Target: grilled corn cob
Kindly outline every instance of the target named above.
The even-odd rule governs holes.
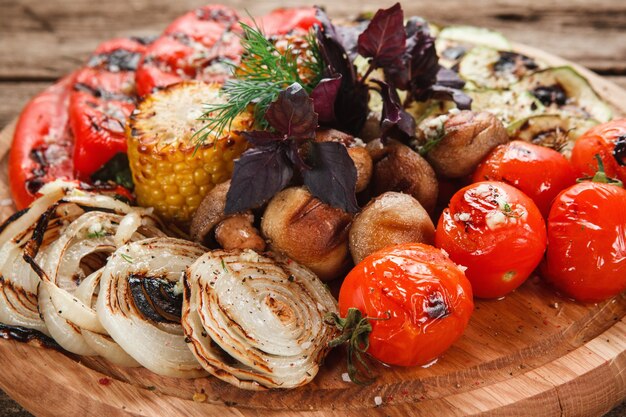
[[[128,154],[138,202],[142,206],[155,208],[156,213],[164,219],[180,224],[187,224],[207,192],[217,184],[230,178],[235,160],[248,146],[244,138],[231,132],[211,136],[204,144],[196,149],[194,134],[202,127],[204,122],[196,120],[202,115],[205,104],[220,104],[225,99],[219,95],[221,85],[198,82],[183,82],[154,93],[144,99],[133,113],[127,126]],[[252,113],[246,111],[238,116],[231,125],[231,130],[250,130],[254,120]]]

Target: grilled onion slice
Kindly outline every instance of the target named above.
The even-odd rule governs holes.
[[[39,310],[52,337],[67,351],[82,355],[94,355],[98,354],[83,337],[83,329],[105,336],[108,335],[97,318],[95,310],[92,306],[92,295],[98,282],[87,282],[92,292],[80,298],[72,295],[88,274],[104,265],[106,256],[120,246],[132,240],[136,241],[151,237],[164,235],[156,226],[156,220],[146,213],[141,213],[138,209],[124,216],[107,212],[97,211],[86,212],[67,226],[57,239],[37,256],[41,281],[39,288]],[[107,350],[99,353],[114,362],[120,357],[119,351],[109,355]],[[129,358],[125,357],[122,363],[130,363]],[[98,275],[91,279],[97,280]]]
[[[204,248],[192,242],[173,238],[153,238],[123,245],[112,254],[102,272],[99,295],[96,304],[96,310],[98,318],[111,337],[132,357],[143,366],[158,374],[171,377],[192,378],[205,375],[204,371],[188,347],[180,323],[180,312],[176,312],[176,301],[183,302],[180,298],[180,283],[185,269],[205,252]]]
[[[317,373],[320,362],[328,350],[327,346],[335,331],[324,323],[324,316],[330,312],[336,312],[336,302],[323,284],[312,272],[290,260],[261,255],[251,250],[209,251],[197,260],[186,272],[182,322],[186,335],[191,341],[190,347],[204,368],[216,377],[244,389],[291,388],[303,385],[311,381]]]

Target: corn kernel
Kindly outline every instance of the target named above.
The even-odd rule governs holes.
[[[155,212],[166,220],[171,220],[183,225],[188,223],[205,195],[217,184],[231,178],[233,162],[249,146],[244,138],[227,132],[219,139],[200,147],[196,151],[193,134],[202,126],[202,122],[177,118],[175,110],[182,107],[192,108],[196,106],[203,107],[205,103],[218,102],[223,99],[219,94],[220,86],[197,82],[187,82],[164,89],[149,96],[139,104],[137,116],[129,124],[127,131],[129,159],[135,185],[138,203],[143,206],[151,206],[155,208]],[[254,122],[251,111],[246,111],[237,117],[232,126],[232,130],[249,130]]]

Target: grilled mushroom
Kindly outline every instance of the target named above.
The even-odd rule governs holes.
[[[436,204],[438,192],[438,181],[432,168],[424,158],[407,146],[395,141],[391,141],[384,146],[379,139],[368,143],[367,148],[374,161],[373,185],[372,190],[375,196],[388,191],[402,192],[413,196],[428,212],[432,212]]]
[[[373,166],[373,162],[369,153],[364,147],[362,141],[346,133],[333,129],[325,129],[316,131],[316,142],[338,142],[342,143],[347,147],[348,153],[355,165],[357,172],[356,192],[362,192],[368,185],[372,176]]]
[[[446,119],[443,125],[444,130],[442,139],[426,154],[426,158],[439,175],[449,178],[460,178],[471,174],[480,162],[489,152],[499,144],[506,143],[509,139],[507,132],[502,123],[492,114],[487,112],[475,113],[468,111],[462,111]],[[422,143],[429,139],[421,137]]]
[[[327,281],[338,277],[350,267],[350,258],[348,252],[348,230],[352,219],[351,215],[339,209],[325,204],[310,194],[305,188],[293,187],[284,190],[277,194],[270,202],[264,214],[261,224],[261,231],[268,240],[269,245],[272,250],[281,253],[312,270],[320,279]]]
[[[393,192],[387,192],[372,200],[355,218],[349,231],[349,245],[354,264],[358,263],[370,254],[384,247],[396,244],[412,242],[417,242],[433,244],[435,228],[428,214],[419,202],[408,194]]]
[[[212,246],[216,243],[224,249],[253,249],[262,252],[265,248],[265,242],[254,225],[254,217],[251,212],[240,213],[233,215],[226,215],[224,211],[226,203],[226,197],[231,181],[226,181],[213,188],[203,200],[193,218],[190,230],[192,239],[198,242]]]

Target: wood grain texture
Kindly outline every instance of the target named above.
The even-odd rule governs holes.
[[[157,0],[100,1],[86,0],[0,0],[1,19],[0,30],[0,54],[3,60],[0,70],[0,79],[25,80],[58,78],[81,63],[99,42],[115,36],[142,35],[159,33],[175,17],[197,6],[204,4],[206,0],[187,0],[181,1]],[[624,28],[626,17],[626,2],[617,0],[599,0],[592,2],[585,0],[564,1],[528,0],[522,3],[512,0],[497,1],[477,0],[471,2],[471,13],[465,0],[443,0],[437,1],[414,0],[403,3],[407,14],[421,15],[433,21],[448,24],[468,24],[493,28],[501,31],[512,40],[537,47],[604,73],[622,74],[626,72],[626,35]],[[288,5],[317,4],[324,5],[333,16],[352,15],[361,10],[374,10],[394,3],[371,0],[318,1],[292,0]],[[224,1],[242,11],[247,9],[254,15],[285,5],[282,0],[251,1],[247,0]],[[28,45],[28,53],[23,52],[24,45]]]
[[[81,415],[134,416],[185,415],[262,416],[325,416],[338,414],[347,416],[462,415],[517,416],[601,415],[626,398],[626,293],[597,305],[582,305],[558,296],[536,276],[527,282],[517,291],[501,301],[478,301],[469,327],[463,337],[433,366],[426,368],[377,368],[379,379],[371,386],[361,387],[343,381],[344,365],[343,351],[336,350],[330,355],[317,378],[307,386],[288,391],[249,392],[240,390],[213,378],[181,380],[160,377],[144,369],[123,369],[96,358],[78,358],[58,352],[8,341],[0,341],[0,387],[37,416]],[[620,111],[626,109],[626,91],[584,69],[580,68],[599,92]],[[558,65],[564,61],[534,49],[518,46],[520,50]],[[0,161],[0,198],[6,197],[6,157]],[[6,153],[11,134],[10,127],[0,135],[0,159]],[[195,393],[205,394],[206,402],[193,401]],[[375,406],[376,396],[384,402],[379,408]],[[5,216],[10,208],[3,207]]]

